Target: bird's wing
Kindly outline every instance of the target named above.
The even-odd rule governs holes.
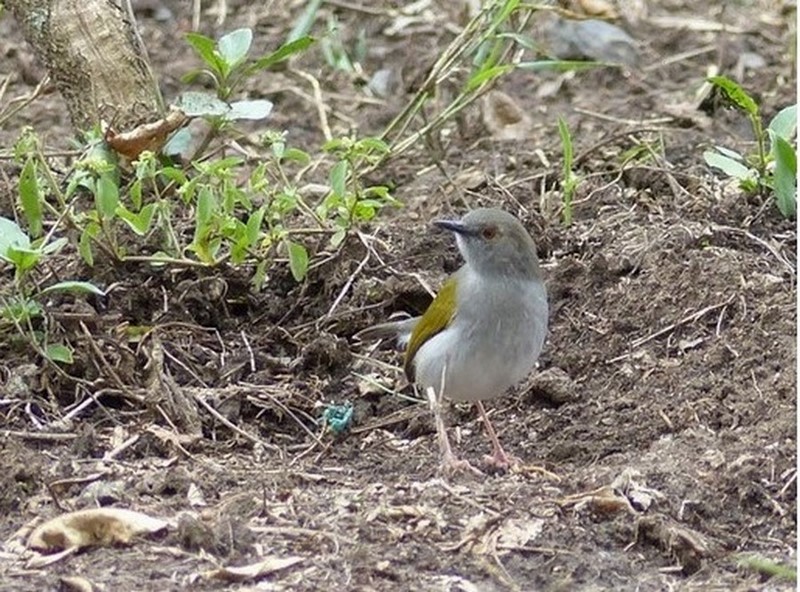
[[[413,364],[414,358],[420,347],[430,339],[448,327],[455,317],[456,303],[456,281],[455,275],[448,278],[432,302],[415,325],[405,352],[404,365],[404,370],[409,381],[414,382]]]

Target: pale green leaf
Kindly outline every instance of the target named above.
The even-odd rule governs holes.
[[[309,257],[306,248],[301,244],[288,240],[286,242],[288,253],[290,270],[295,280],[299,282],[305,278],[308,270]]]
[[[783,216],[787,218],[794,218],[796,210],[797,170],[797,159],[795,150],[784,138],[775,135],[772,139],[775,158],[774,187],[777,205]]]
[[[239,120],[258,120],[267,118],[272,111],[273,105],[270,101],[261,99],[262,100],[246,100],[234,102],[230,104],[230,110],[225,114],[225,118],[230,121]]]
[[[58,292],[81,293],[86,293],[100,296],[104,296],[105,292],[90,282],[80,281],[62,281],[45,288],[39,292],[39,296],[51,293]]]
[[[782,109],[772,120],[769,125],[768,129],[784,140],[791,141],[796,132],[797,126],[797,104]]]
[[[714,151],[705,151],[703,155],[705,162],[710,166],[720,170],[730,177],[742,180],[752,178],[755,172],[739,161],[738,161]]]
[[[42,197],[38,182],[37,174],[36,161],[32,158],[28,158],[20,175],[18,185],[21,206],[27,222],[32,237],[40,237],[43,231]]]
[[[346,181],[349,169],[348,161],[342,160],[335,164],[330,173],[330,184],[334,195],[338,197],[344,196],[346,191]]]
[[[73,357],[72,350],[67,346],[60,344],[49,344],[45,350],[45,354],[48,359],[54,362],[58,362],[66,364],[70,364],[73,363]]]
[[[251,46],[253,34],[251,29],[247,28],[242,28],[233,31],[220,38],[218,42],[219,55],[227,64],[229,69],[233,69],[245,60]]]

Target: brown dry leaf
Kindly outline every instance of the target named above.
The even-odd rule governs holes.
[[[453,179],[454,184],[459,188],[472,191],[476,191],[483,187],[487,184],[487,177],[486,172],[475,167],[471,167],[456,174]]]
[[[61,589],[64,592],[92,592],[96,589],[92,583],[86,578],[79,576],[62,576],[60,579]]]
[[[173,107],[165,117],[155,122],[143,124],[134,129],[118,133],[110,127],[105,131],[105,139],[109,146],[118,153],[133,161],[146,149],[156,153],[163,147],[169,134],[185,124],[189,119],[182,111]]]
[[[42,524],[31,533],[27,544],[29,548],[46,551],[80,548],[92,545],[107,545],[130,542],[133,537],[138,535],[155,533],[167,527],[167,522],[136,511],[114,508],[99,508],[73,512],[59,516]]]
[[[712,556],[715,552],[715,544],[703,534],[688,527],[679,524],[669,517],[656,515],[645,517],[638,521],[636,527],[637,539],[651,542],[670,553],[680,562],[683,569],[686,573],[693,573],[702,567],[704,559]]]
[[[526,519],[513,519],[505,521],[497,530],[495,536],[495,547],[499,550],[507,552],[523,548],[541,534],[544,526],[544,521],[539,518],[528,518]]]
[[[532,121],[528,114],[508,95],[498,90],[493,90],[483,97],[481,106],[484,125],[494,138],[502,140],[519,140],[528,137],[531,132]]]
[[[25,567],[28,569],[41,569],[54,564],[69,556],[76,553],[79,549],[76,547],[72,547],[60,552],[46,555],[37,554],[33,556],[26,562]]]
[[[665,496],[660,492],[654,489],[647,487],[644,483],[640,482],[641,476],[638,471],[631,469],[626,469],[612,482],[611,486],[615,493],[623,495],[628,501],[633,509],[642,512],[646,512],[657,500],[663,500]]]
[[[241,582],[260,578],[280,570],[285,569],[302,561],[303,557],[286,557],[268,556],[255,563],[243,566],[235,567],[225,567],[209,571],[204,573],[204,577],[211,579],[216,579],[228,582]]]
[[[602,514],[607,514],[616,513],[622,511],[635,512],[627,498],[615,491],[613,487],[609,486],[605,486],[595,490],[578,494],[571,495],[561,499],[557,502],[563,507],[572,507],[578,511],[587,506],[593,511]]]
[[[666,29],[683,29],[695,32],[725,32],[730,35],[739,34],[743,34],[746,32],[743,28],[734,26],[717,21],[697,17],[697,16],[686,17],[680,16],[665,15],[649,17],[648,22],[654,27]]]
[[[441,548],[446,551],[453,551],[465,548],[478,554],[482,554],[486,552],[487,546],[486,540],[500,519],[498,516],[488,514],[483,511],[478,514],[471,516],[464,527],[464,532],[461,539],[457,543],[442,545]]]
[[[614,19],[618,17],[618,14],[613,4],[604,0],[578,0],[581,11],[588,15],[605,19]]]

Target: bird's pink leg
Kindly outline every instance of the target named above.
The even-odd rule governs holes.
[[[466,471],[483,477],[483,472],[473,466],[467,461],[459,458],[454,454],[447,435],[441,412],[441,399],[432,388],[429,388],[427,394],[434,419],[440,450],[441,461],[440,470],[444,475],[449,476],[459,472]]]
[[[517,465],[521,462],[518,458],[508,455],[502,447],[483,405],[481,401],[475,401],[479,411],[489,439],[492,446],[492,454],[485,457],[486,462],[492,467],[503,470],[507,470],[513,466]]]

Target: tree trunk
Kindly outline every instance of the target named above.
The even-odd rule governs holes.
[[[65,101],[73,126],[78,130],[86,130],[103,121],[123,130],[145,121],[152,121],[163,116],[163,105],[157,85],[151,73],[145,50],[141,44],[133,22],[128,17],[125,11],[110,0],[3,0],[22,28],[24,36],[37,57],[46,68]]]

